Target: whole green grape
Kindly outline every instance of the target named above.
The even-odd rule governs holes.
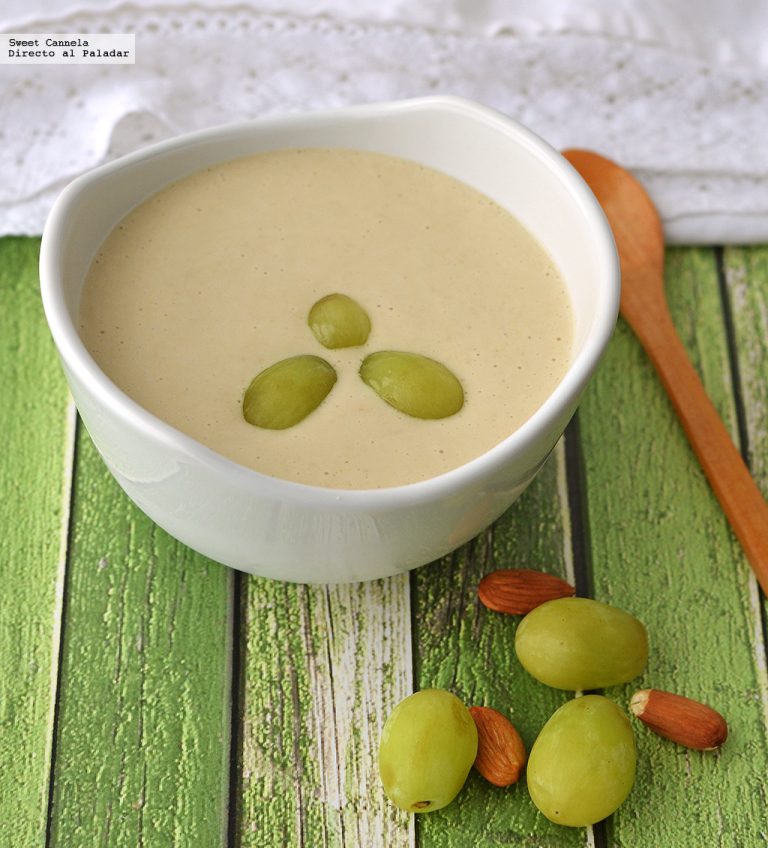
[[[337,380],[335,369],[322,358],[312,355],[299,355],[282,360],[263,370],[253,379],[244,394],[242,405],[243,416],[248,423],[262,428],[278,430],[289,428],[300,422],[318,407],[330,392]]]
[[[463,786],[477,753],[477,729],[469,711],[458,697],[445,690],[429,689],[417,692],[401,701],[393,710],[384,726],[379,749],[379,771],[386,794],[395,805],[404,810],[415,813],[438,810],[451,802]]]
[[[390,405],[408,415],[422,419],[441,419],[457,413],[464,405],[464,390],[458,378],[442,363],[420,354],[397,351],[380,351],[366,356],[359,371],[362,380]]]
[[[527,768],[527,784],[533,802],[548,819],[562,825],[579,827],[593,824],[613,813],[627,797],[634,783],[636,767],[636,746],[630,722],[621,709],[609,699],[598,695],[589,695],[569,701],[556,711],[542,729],[530,752]]]
[[[516,653],[523,667],[538,680],[555,688],[570,690],[596,689],[627,682],[641,673],[646,665],[648,653],[648,641],[646,629],[640,621],[625,611],[591,599],[572,597],[553,600],[540,605],[525,616],[517,628],[515,642]]]

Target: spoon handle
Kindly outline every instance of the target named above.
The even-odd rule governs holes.
[[[656,369],[711,486],[744,550],[763,592],[768,596],[768,506],[704,388],[677,333],[665,303],[647,304],[645,310],[625,309],[622,303],[622,312],[643,346]]]

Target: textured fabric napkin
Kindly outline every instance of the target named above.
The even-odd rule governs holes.
[[[768,242],[768,5],[762,0],[585,0],[577,5],[567,0],[436,0],[380,2],[373,0],[267,0],[233,3],[134,0],[127,4],[83,0],[53,4],[39,0],[5,0],[0,17],[3,32],[95,32],[136,33],[136,65],[0,65],[0,233],[39,233],[55,196],[70,179],[103,161],[180,132],[262,115],[439,93],[462,95],[494,107],[525,123],[556,147],[591,147],[631,168],[647,187],[663,216],[667,240],[680,243]]]

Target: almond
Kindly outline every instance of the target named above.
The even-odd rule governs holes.
[[[658,734],[676,743],[695,750],[713,750],[721,746],[726,740],[728,733],[726,721],[720,713],[707,705],[680,695],[655,689],[638,690],[633,696],[630,703],[631,712]]]
[[[497,786],[505,787],[518,781],[527,758],[524,743],[512,723],[501,713],[492,708],[472,706],[469,710],[477,727],[478,735],[478,748],[474,767],[485,779]]]
[[[488,574],[480,582],[477,592],[482,603],[491,610],[509,614],[524,615],[546,601],[575,595],[575,588],[555,575],[529,569],[503,569]]]

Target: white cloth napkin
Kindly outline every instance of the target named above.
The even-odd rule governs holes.
[[[39,233],[56,194],[76,175],[115,156],[184,131],[262,115],[439,93],[459,94],[499,109],[526,124],[556,147],[591,147],[631,168],[648,189],[661,212],[668,241],[680,243],[768,242],[768,4],[761,0],[584,0],[576,5],[569,0],[413,0],[263,0],[235,3],[134,0],[131,4],[86,0],[58,3],[55,13],[45,0],[3,0],[0,29],[5,32],[111,32],[136,34],[137,64],[124,66],[0,65],[0,233]]]

